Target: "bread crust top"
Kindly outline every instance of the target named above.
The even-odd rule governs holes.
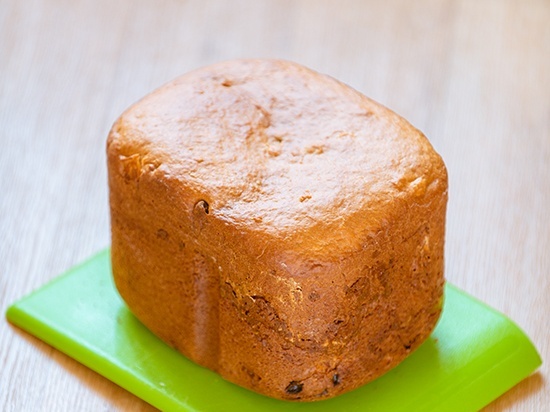
[[[335,79],[287,61],[264,59],[228,61],[190,72],[163,86],[128,109],[115,124],[109,136],[109,150],[118,153],[129,174],[151,173],[160,180],[176,180],[206,206],[211,217],[263,238],[274,238],[311,254],[316,252],[340,254],[360,249],[365,235],[380,230],[399,199],[417,199],[421,204],[447,190],[447,177],[444,163],[423,134],[398,115]]]

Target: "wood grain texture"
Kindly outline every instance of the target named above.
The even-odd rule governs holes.
[[[539,371],[488,406],[487,411],[550,411],[550,173],[550,3],[545,0],[462,0],[320,1],[122,0],[118,1],[4,0],[0,3],[0,290],[0,310],[93,253],[110,244],[104,147],[108,130],[119,113],[143,95],[180,74],[206,64],[237,57],[277,57],[293,60],[346,82],[404,116],[428,136],[447,163],[450,179],[447,242],[447,279],[514,319],[532,338],[545,362]],[[8,411],[97,411],[154,410],[151,406],[3,320],[0,324],[0,409]]]

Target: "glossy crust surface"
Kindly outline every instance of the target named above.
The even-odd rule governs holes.
[[[440,314],[444,281],[443,258],[447,179],[445,165],[421,132],[394,113],[334,79],[290,62],[274,60],[241,60],[222,63],[191,72],[158,89],[127,110],[113,126],[107,144],[112,225],[112,267],[117,288],[133,313],[153,332],[194,361],[213,370],[234,383],[275,398],[308,401],[328,398],[361,386],[394,367],[429,336]]]

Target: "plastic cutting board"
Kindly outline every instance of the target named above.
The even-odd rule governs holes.
[[[89,367],[158,408],[167,411],[331,411],[470,411],[479,410],[534,371],[542,363],[538,353],[526,335],[509,319],[451,285],[447,285],[443,314],[432,336],[401,364],[380,378],[356,390],[332,399],[311,403],[295,403],[267,398],[225,381],[216,374],[191,362],[150,333],[127,309],[115,289],[111,275],[109,250],[105,250],[11,306],[7,312],[8,320]]]

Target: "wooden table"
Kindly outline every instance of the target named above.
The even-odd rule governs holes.
[[[540,370],[486,408],[491,411],[550,411],[550,322],[550,1],[465,0],[317,1],[81,0],[2,0],[0,9],[0,308],[3,314],[8,305],[110,243],[104,140],[113,121],[122,110],[152,89],[193,68],[221,60],[239,57],[278,57],[293,60],[340,79],[404,116],[423,131],[446,160],[450,177],[446,271],[448,280],[513,318],[532,338],[545,361]],[[43,411],[154,410],[151,406],[5,321],[0,322],[0,409],[8,411]]]

